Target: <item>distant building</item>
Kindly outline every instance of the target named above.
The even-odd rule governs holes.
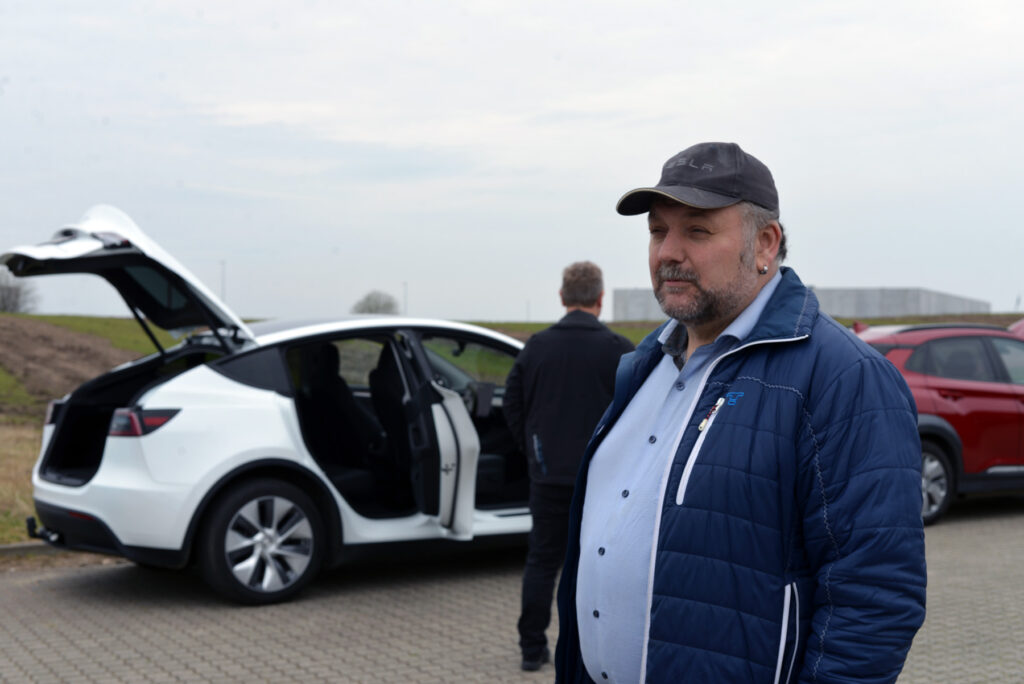
[[[985,313],[991,313],[991,306],[988,302],[920,288],[812,288],[819,300],[822,310],[834,317],[855,318],[884,318],[904,316]]]
[[[614,321],[649,321],[662,320],[666,318],[653,294],[651,287],[641,288],[613,289],[613,307],[612,316]]]
[[[851,318],[881,318],[907,316],[978,313],[991,313],[991,304],[987,302],[920,288],[812,288],[819,300],[822,310],[834,317]],[[613,321],[643,320],[648,321],[660,320],[665,318],[650,288],[613,289]]]

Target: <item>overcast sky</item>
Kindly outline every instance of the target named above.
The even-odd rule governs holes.
[[[1012,207],[1023,181],[1024,4],[1006,1],[766,2],[538,2],[522,1],[172,2],[0,0],[0,249],[41,241],[97,203],[115,204],[246,318],[344,315],[371,288],[390,292],[414,315],[472,320],[555,320],[561,267],[588,258],[603,267],[607,289],[648,286],[645,217],[621,218],[613,207],[625,190],[656,183],[664,160],[697,141],[735,141],[770,166],[777,182],[793,267],[806,283],[822,287],[922,287],[988,301],[996,312],[1020,309],[1024,234]],[[94,277],[37,278],[40,312],[124,315],[125,307],[109,287]]]

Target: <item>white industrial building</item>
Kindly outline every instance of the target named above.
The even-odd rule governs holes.
[[[821,309],[834,317],[851,318],[886,318],[890,317],[977,313],[991,313],[991,304],[987,302],[921,288],[812,288],[821,303]],[[650,287],[617,289],[613,290],[613,321],[653,321],[665,318]]]
[[[812,288],[819,300],[822,309],[833,317],[856,318],[886,318],[904,316],[919,316],[953,314],[991,313],[991,304],[987,302],[921,288]]]

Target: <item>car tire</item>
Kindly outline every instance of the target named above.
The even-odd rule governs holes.
[[[207,517],[199,541],[198,560],[203,579],[216,591],[229,599],[248,604],[268,604],[288,599],[310,582],[320,571],[326,542],[323,525],[319,513],[310,497],[297,487],[287,482],[271,479],[246,481],[230,488],[215,501]]]
[[[922,520],[924,525],[929,525],[935,522],[947,511],[955,493],[955,483],[953,469],[949,458],[941,447],[929,441],[922,441],[922,463],[921,480],[922,502]]]

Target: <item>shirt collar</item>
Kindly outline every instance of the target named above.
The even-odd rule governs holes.
[[[776,271],[772,278],[760,291],[755,298],[716,338],[715,343],[729,337],[736,341],[742,340],[750,334],[764,310],[769,300],[781,281],[781,271]],[[687,344],[687,335],[685,326],[679,325],[678,320],[671,319],[658,338],[664,353],[672,357],[678,368],[682,366],[682,360]]]

